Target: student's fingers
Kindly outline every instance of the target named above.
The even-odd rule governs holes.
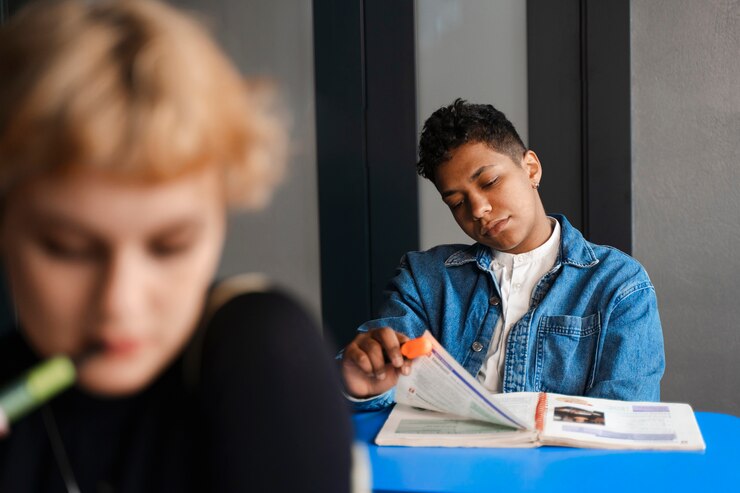
[[[411,338],[404,334],[399,332],[396,332],[396,337],[397,335],[400,344],[402,344],[410,340],[411,340]]]
[[[352,362],[348,360],[344,360],[342,366],[342,374],[344,382],[345,390],[349,395],[358,398],[364,398],[381,394],[394,386],[397,380],[397,376],[394,368],[389,365],[386,374],[386,378],[382,381],[373,377],[369,377]]]
[[[364,338],[358,342],[358,346],[366,354],[370,361],[372,368],[372,375],[379,380],[383,380],[386,376],[386,368],[385,353],[381,343],[374,338],[370,332],[367,338]]]
[[[353,353],[358,350],[355,346],[354,350],[348,346],[345,349],[342,360],[341,369],[342,378],[344,383],[345,390],[351,395],[355,397],[363,398],[370,394],[371,381],[375,379],[368,376],[368,372],[359,367],[355,357],[353,357]],[[365,359],[369,365],[366,357]]]
[[[343,356],[343,360],[352,364],[361,370],[367,377],[372,377],[374,374],[372,363],[369,357],[364,350],[360,348],[359,343],[363,338],[370,337],[364,334],[357,337],[349,344],[345,348]]]
[[[402,358],[402,366],[397,367],[392,363],[386,365],[385,352],[381,342],[390,334],[396,339],[397,345],[390,342],[392,346],[399,346],[410,339],[406,336],[387,328],[386,336],[380,336],[381,341],[375,340],[373,332],[358,334],[352,342],[346,346],[343,355],[342,372],[346,388],[349,393],[357,397],[381,393],[394,386],[398,376],[397,371],[405,375],[410,374],[410,362]]]
[[[372,338],[371,333],[364,333],[358,335],[345,349],[344,358],[350,361],[363,371],[370,378],[377,378],[381,380],[385,377],[385,359],[383,349],[380,343]]]
[[[346,391],[352,396],[360,398],[381,394],[395,385],[397,378],[395,369],[390,365],[382,366],[382,349],[377,341],[373,341],[369,335],[365,333],[357,336],[344,350],[343,359],[341,369]],[[380,365],[381,371],[378,371],[374,364]],[[371,354],[367,353],[369,347]]]
[[[389,327],[383,327],[370,332],[371,337],[375,340],[379,342],[392,365],[396,368],[402,368],[404,360],[400,350],[400,345],[408,339],[408,337],[395,331]]]
[[[411,361],[405,358],[402,358],[403,363],[400,370],[403,375],[409,375],[411,371]],[[406,342],[410,341],[411,338],[401,333],[396,332],[397,336],[398,336],[399,344],[402,345]]]

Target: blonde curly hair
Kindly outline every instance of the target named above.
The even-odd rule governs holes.
[[[169,179],[213,165],[222,169],[227,201],[232,206],[257,207],[265,202],[282,176],[287,146],[286,128],[274,108],[274,100],[264,87],[245,81],[196,19],[160,2],[146,0],[116,0],[94,3],[73,0],[31,4],[0,29],[0,152],[0,194],[4,196],[22,181],[44,173],[60,173],[95,168],[129,180],[150,182]]]

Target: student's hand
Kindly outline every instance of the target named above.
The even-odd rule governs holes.
[[[404,359],[400,350],[400,345],[409,340],[407,336],[395,331],[389,327],[383,327],[360,334],[345,348],[342,364],[342,374],[347,392],[353,397],[362,398],[378,395],[392,388],[396,383],[400,372],[407,376],[410,371],[410,361]]]

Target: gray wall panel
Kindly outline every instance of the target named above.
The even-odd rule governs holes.
[[[663,386],[663,400],[691,402],[697,409],[740,414],[740,304],[737,300],[740,285],[740,178],[740,2],[736,0],[632,0],[632,114],[634,255],[645,265],[656,286],[666,342],[667,368]]]

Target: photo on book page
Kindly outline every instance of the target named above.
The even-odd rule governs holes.
[[[599,411],[594,411],[568,406],[562,406],[554,408],[554,421],[568,421],[576,423],[586,423],[600,425],[604,425],[605,423],[604,413]]]

